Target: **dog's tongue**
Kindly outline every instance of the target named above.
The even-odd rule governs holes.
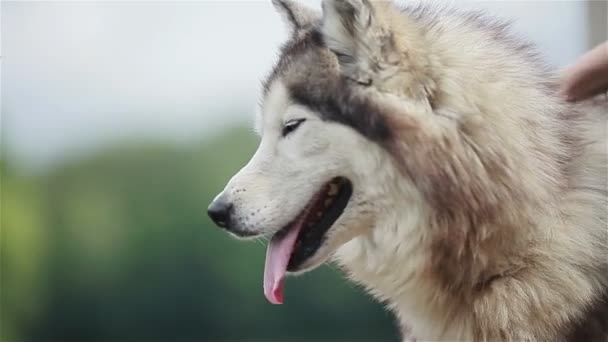
[[[301,222],[297,222],[286,234],[276,234],[271,240],[268,245],[266,256],[264,274],[264,293],[269,302],[273,304],[282,304],[283,300],[282,293],[283,279],[286,272],[289,260],[294,248],[295,241],[301,228]]]

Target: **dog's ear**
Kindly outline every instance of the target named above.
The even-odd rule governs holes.
[[[320,18],[320,13],[297,2],[293,0],[272,0],[272,3],[279,13],[282,15],[283,19],[289,27],[292,33],[307,27],[311,25]]]
[[[363,86],[372,86],[377,90],[424,101],[431,105],[436,87],[435,76],[431,67],[430,52],[417,23],[403,13],[390,1],[348,0],[323,0],[322,37],[327,46],[337,58],[342,76]]]
[[[374,70],[378,70],[385,64],[399,59],[393,55],[393,39],[388,20],[384,18],[385,7],[390,5],[380,2],[374,4],[367,0],[323,0],[322,34],[328,47],[338,58],[343,75],[354,80],[363,85],[368,85],[372,82]]]

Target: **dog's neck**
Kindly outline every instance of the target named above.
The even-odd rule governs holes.
[[[385,202],[386,209],[374,228],[367,233],[352,240],[341,247],[336,253],[336,260],[354,281],[363,285],[375,297],[389,306],[417,340],[431,340],[446,339],[463,340],[470,339],[470,331],[453,331],[446,325],[449,320],[445,313],[448,306],[448,296],[440,291],[430,277],[428,269],[429,251],[425,227],[429,213],[423,208],[397,208],[395,203],[404,203],[403,198],[395,199],[391,206]],[[467,327],[465,321],[452,326]]]

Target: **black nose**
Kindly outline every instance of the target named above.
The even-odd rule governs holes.
[[[219,227],[226,228],[228,227],[230,220],[230,215],[232,211],[232,204],[224,200],[220,197],[213,201],[208,207],[207,212],[209,216]]]

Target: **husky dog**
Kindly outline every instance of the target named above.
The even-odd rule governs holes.
[[[404,340],[495,341],[607,341],[608,309],[608,263],[606,110],[565,103],[558,95],[554,73],[541,62],[531,46],[511,34],[505,24],[480,14],[422,7],[400,8],[391,3],[362,0],[324,0],[321,13],[289,0],[272,1],[291,29],[291,39],[282,47],[280,59],[266,81],[256,128],[262,139],[254,156],[207,208],[212,220],[238,237],[270,236],[264,274],[264,293],[271,303],[281,303],[284,274],[299,274],[334,259],[350,277],[387,305],[400,318]]]

